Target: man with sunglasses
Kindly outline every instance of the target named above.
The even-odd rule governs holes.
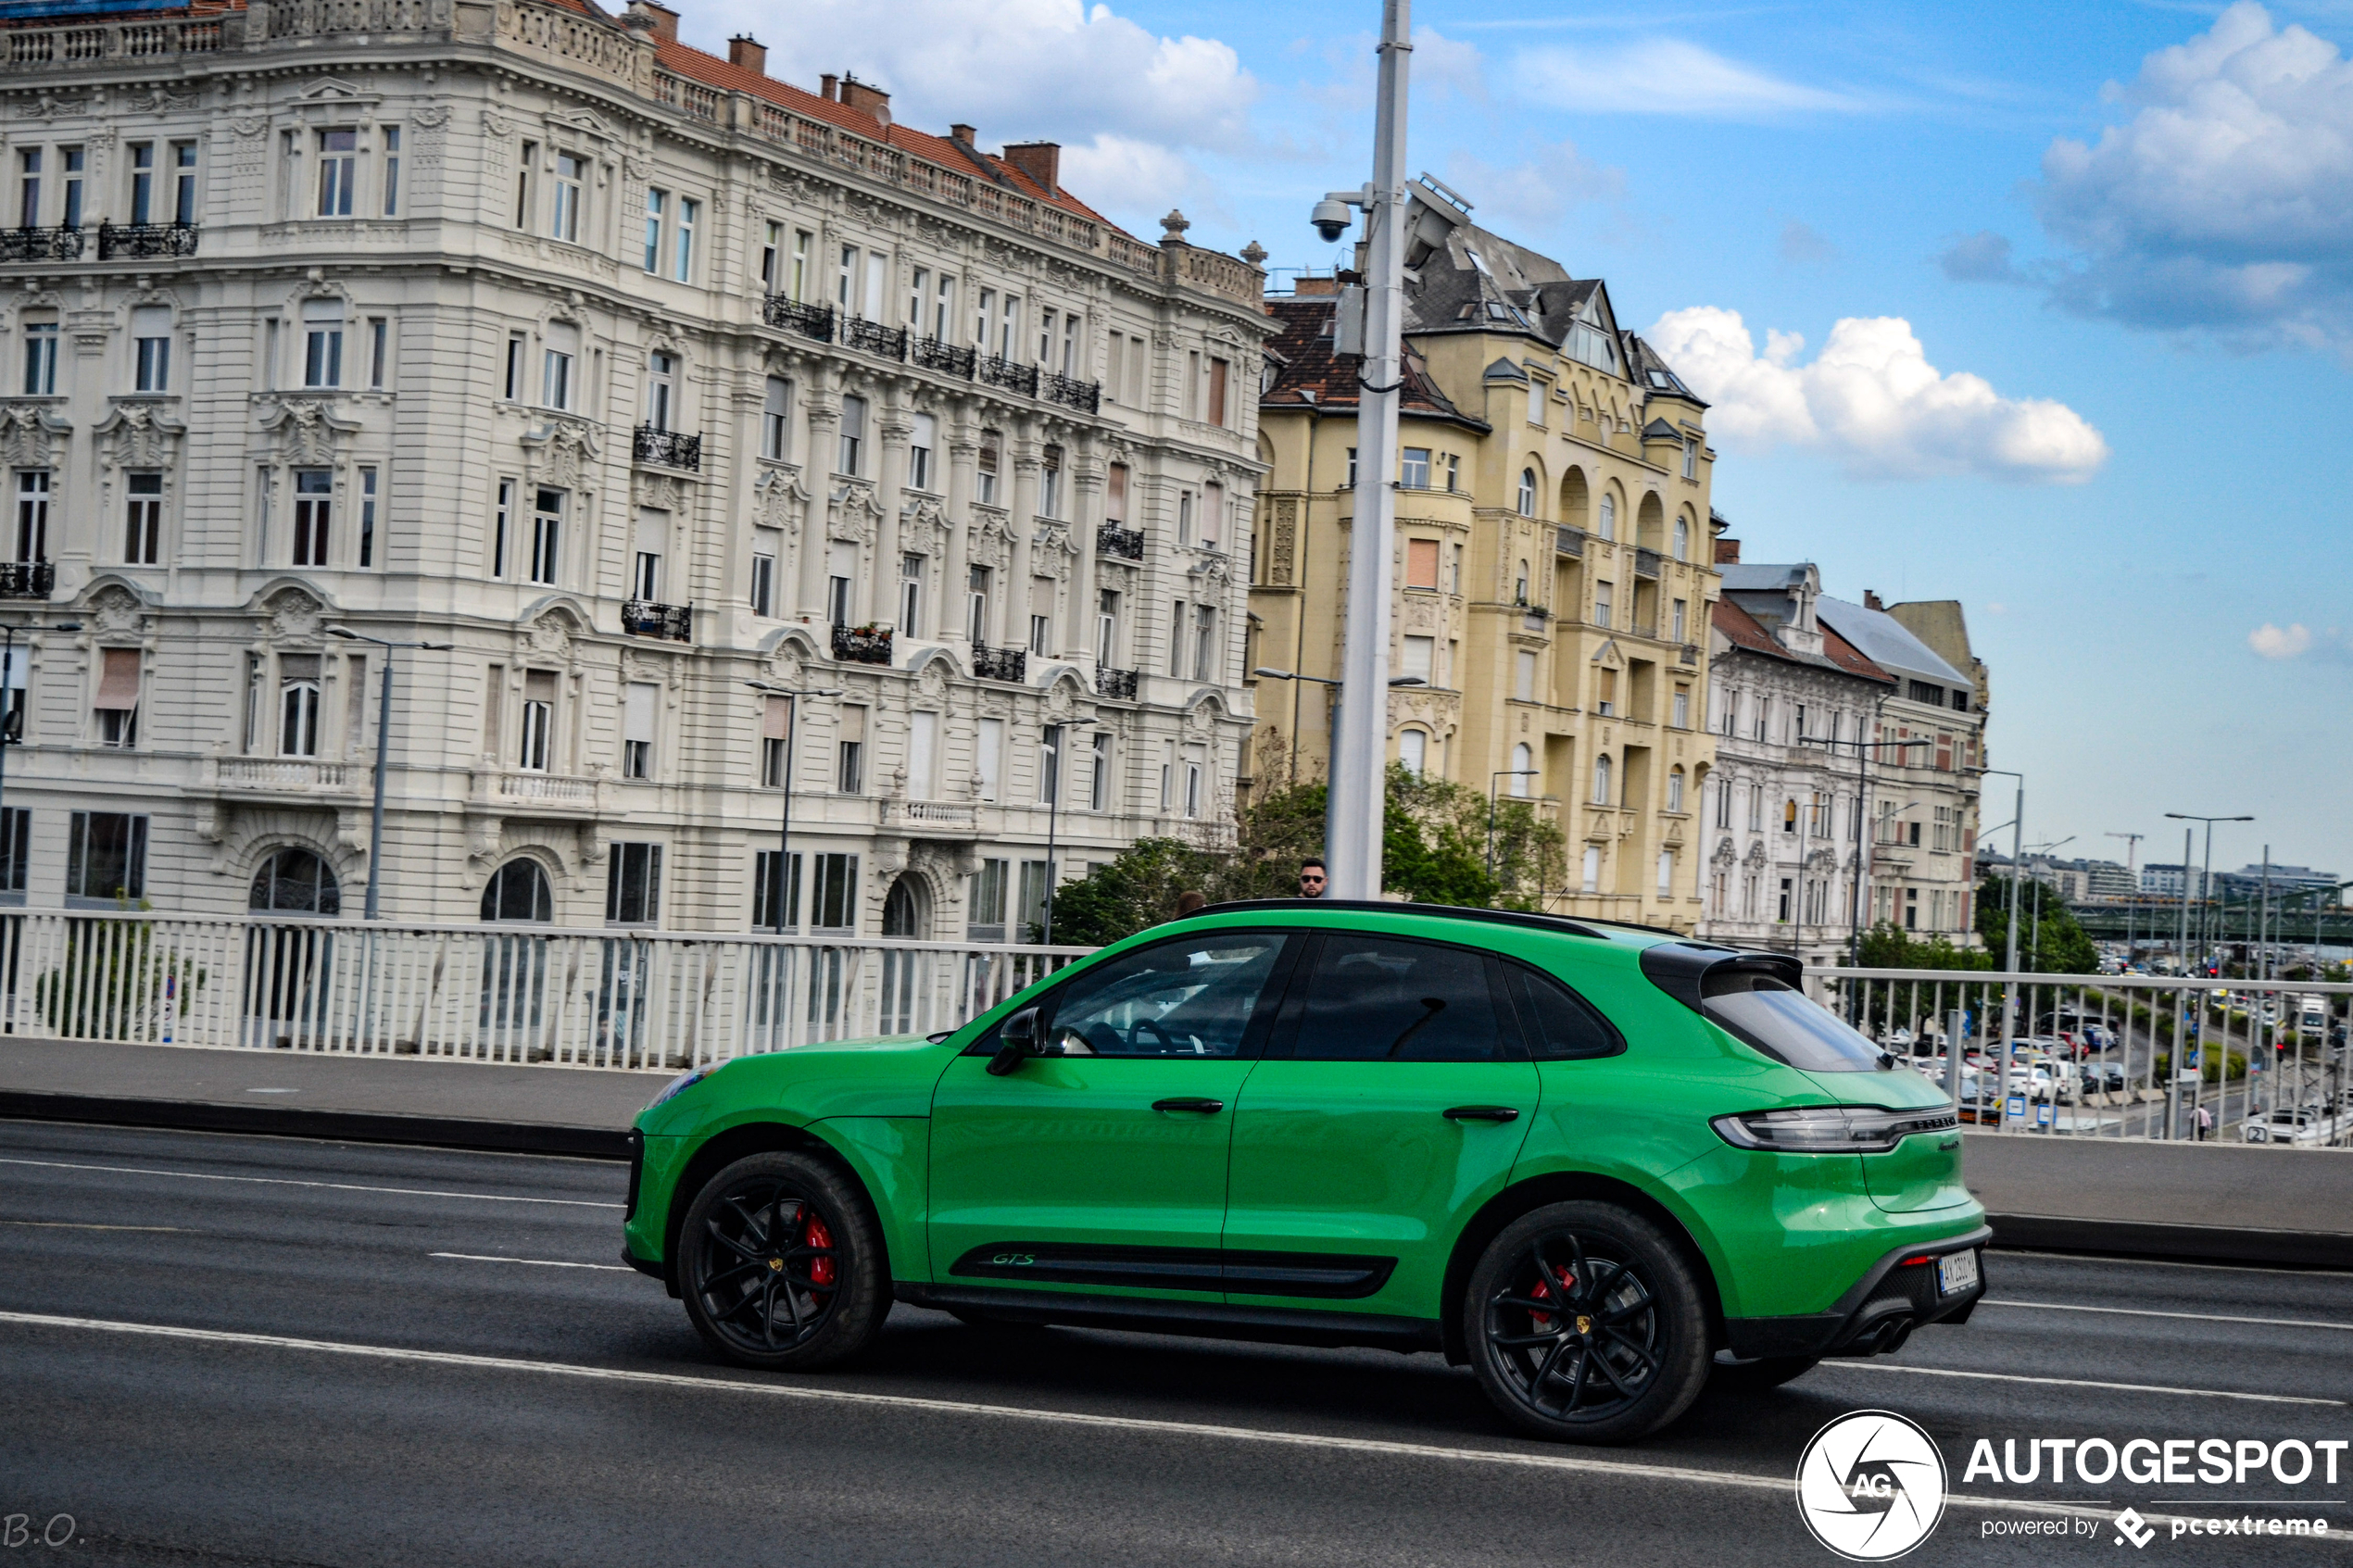
[[[1325,864],[1320,859],[1311,858],[1303,861],[1299,875],[1300,897],[1306,898],[1320,898],[1325,896],[1327,882]]]

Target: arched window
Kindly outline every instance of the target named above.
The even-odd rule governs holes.
[[[340,914],[340,895],[337,880],[320,856],[305,848],[281,848],[266,858],[255,875],[249,891],[249,909],[257,912],[312,914],[329,916]]]
[[[1402,766],[1417,776],[1426,771],[1428,734],[1424,731],[1409,729],[1402,732],[1399,737],[1399,759]]]
[[[1516,744],[1512,755],[1512,763],[1515,774],[1511,782],[1511,795],[1526,798],[1530,793],[1530,776],[1533,768],[1531,748],[1528,743]]]
[[[1691,528],[1689,519],[1679,517],[1674,523],[1672,551],[1674,558],[1679,561],[1684,561],[1689,559]]]
[[[1667,782],[1667,809],[1671,812],[1680,812],[1684,809],[1685,772],[1681,767],[1676,767],[1670,770]]]
[[[484,922],[546,923],[552,921],[552,895],[543,869],[530,859],[517,859],[503,864],[492,877],[482,898],[481,917]]]
[[[884,906],[881,935],[913,938],[922,936],[922,913],[916,891],[907,875],[903,874],[889,887]]]
[[[1593,771],[1593,788],[1592,802],[1597,805],[1607,805],[1611,803],[1612,770],[1612,759],[1608,754],[1596,756]]]
[[[1536,508],[1536,479],[1532,469],[1524,469],[1520,477],[1517,499],[1517,508],[1519,514],[1525,517],[1534,517]]]
[[[1597,514],[1596,533],[1599,539],[1614,541],[1615,537],[1617,509],[1614,495],[1605,492],[1599,500]]]

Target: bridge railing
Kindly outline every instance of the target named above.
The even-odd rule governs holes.
[[[602,1068],[682,1068],[832,1039],[925,1034],[960,1025],[1091,949],[812,935],[780,937],[504,925],[403,925],[284,917],[201,919],[131,912],[0,911],[0,1032],[25,1036],[438,1058]]]
[[[2353,1076],[2347,1073],[2347,1031],[2353,985],[2298,981],[1818,967],[1806,974],[1808,993],[1945,1090],[1965,1126],[2036,1135],[2214,1141],[2312,1148],[2353,1147]]]

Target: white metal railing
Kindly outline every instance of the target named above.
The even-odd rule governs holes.
[[[298,918],[182,918],[139,913],[0,910],[0,1032],[27,1036],[444,1058],[605,1068],[682,1068],[833,1039],[929,1033],[957,1026],[1091,949],[812,936],[786,937],[507,925],[404,925]]]
[[[280,790],[347,789],[350,769],[346,764],[296,759],[244,758],[222,758],[219,763],[219,783],[224,787]]]
[[[1822,1003],[1944,1086],[1963,1123],[2004,1132],[2146,1139],[2216,1140],[2290,1148],[2353,1148],[2353,1075],[2348,1075],[2347,1033],[2353,985],[2305,981],[1831,968],[1808,970],[1807,990]]]

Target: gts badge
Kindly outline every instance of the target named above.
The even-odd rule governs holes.
[[[1001,1252],[993,1256],[989,1261],[992,1265],[1000,1266],[1032,1266],[1036,1261],[1034,1255],[1021,1252]]]

